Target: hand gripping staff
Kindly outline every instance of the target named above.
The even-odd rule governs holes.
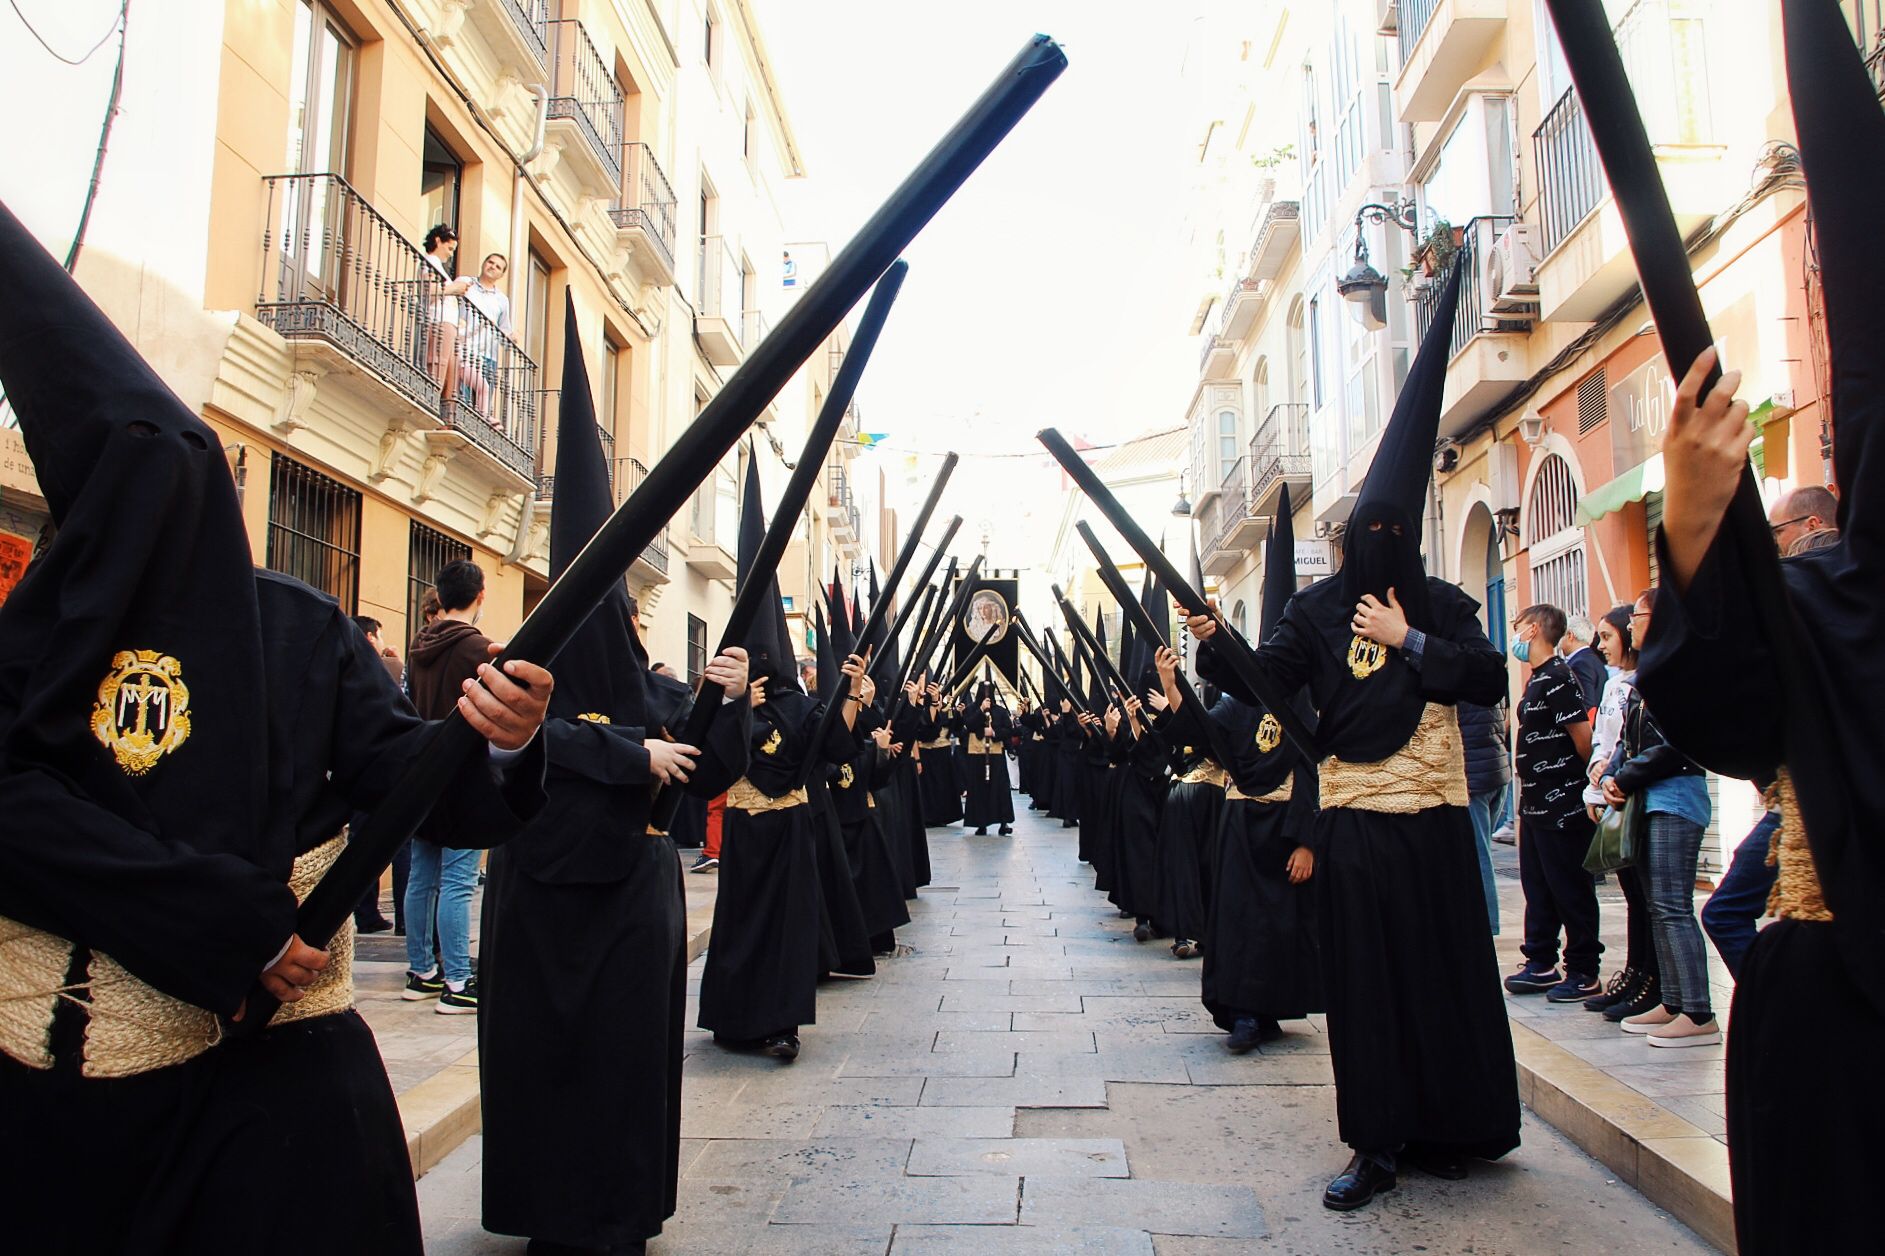
[[[1075,694],[1070,678],[1065,669],[1055,664],[1034,637],[1023,615],[1017,609],[1012,620],[1022,645],[1035,658],[1042,669],[1044,681],[1050,676],[1058,683],[1064,698],[1068,700],[1076,713],[1088,714],[1083,696]]]
[[[1087,523],[1083,521],[1076,524],[1076,529],[1095,557],[1099,574],[1109,591],[1138,629],[1158,647],[1170,647],[1164,634],[1131,591],[1125,580]],[[1200,722],[1212,744],[1212,755],[1222,765],[1228,766],[1231,760],[1220,745],[1220,731],[1215,720],[1210,718],[1200,696],[1190,682],[1183,669],[1175,671],[1175,679],[1182,698],[1201,717]]]
[[[523,659],[549,664],[579,626],[778,392],[837,326],[847,312],[1012,129],[1066,67],[1066,56],[1052,39],[1036,34],[1029,41],[773,328],[547,593],[495,662]],[[297,911],[296,934],[310,944],[324,947],[465,762],[485,749],[481,739],[454,712],[396,783]],[[259,982],[249,995],[245,1020],[228,1027],[231,1033],[259,1033],[278,1007]]]
[[[860,650],[884,632],[890,603],[911,563],[940,498],[958,462],[958,456],[951,451],[947,456],[882,588],[882,592],[865,623],[856,636]],[[830,733],[831,727],[850,695],[851,678],[841,674],[833,693],[827,699],[811,745],[812,749],[805,757],[797,785],[803,787],[815,765]],[[939,546],[932,558],[932,565],[941,552]]]
[[[1058,585],[1050,585],[1051,592],[1058,603],[1077,642],[1084,646],[1088,660],[1105,682],[1113,688],[1121,708],[1121,716],[1130,722],[1130,715],[1124,708],[1125,700],[1133,695],[1132,689],[1100,646],[1084,619],[1067,599]],[[1163,736],[1152,725],[1148,713],[1141,720],[1147,742],[1162,758],[1170,758],[1170,747]]]
[[[773,593],[771,577],[794,538],[801,515],[825,466],[826,458],[909,268],[901,259],[887,270],[875,287],[850,348],[842,362],[782,496],[776,504],[772,519],[728,616],[715,654],[744,642]],[[703,701],[698,686],[694,703],[677,737],[682,744],[700,746],[707,738],[720,703],[711,696]],[[672,824],[685,788],[661,783],[655,789],[647,825],[650,834],[665,835]]]
[[[1201,589],[1195,589],[1132,518],[1094,471],[1055,429],[1045,428],[1036,435],[1068,474],[1171,593],[1172,597],[1186,610],[1196,614],[1210,613],[1219,626],[1210,643],[1240,680],[1278,720],[1287,736],[1310,761],[1320,760],[1313,735],[1294,708],[1263,673],[1248,642],[1209,607]]]
[[[913,653],[908,660],[896,694],[892,696],[887,718],[893,722],[904,704],[903,684],[911,678],[927,675],[930,659],[938,645],[952,625],[959,621],[978,575],[983,561],[979,555],[972,563],[967,574],[958,584],[955,593],[937,619],[932,622],[930,632],[919,653]]]
[[[911,592],[884,637],[883,648],[875,651],[878,656],[899,638],[907,623],[921,624],[927,618],[934,591],[931,581],[942,557],[957,534],[962,522],[961,515],[951,517],[924,570],[911,587]],[[924,589],[924,597],[919,601],[915,595],[915,589]],[[859,646],[860,652],[866,644],[860,640]],[[952,571],[956,560],[950,559]]]
[[[925,591],[924,599],[915,616],[915,630],[910,649],[904,653],[898,675],[894,678],[895,692],[899,694],[910,677],[917,653],[932,631],[936,616],[941,615],[957,579],[958,557],[952,556],[940,583],[931,583]],[[892,700],[890,705],[894,706],[894,695],[885,695]]]

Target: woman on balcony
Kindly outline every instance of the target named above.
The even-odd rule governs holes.
[[[442,283],[428,309],[427,370],[440,387],[442,400],[454,400],[459,381],[457,351],[463,317],[463,298],[472,286],[469,278],[455,277],[452,271],[452,260],[458,246],[457,232],[442,222],[429,229],[424,238],[424,260]]]

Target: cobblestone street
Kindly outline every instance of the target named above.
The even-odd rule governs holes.
[[[1029,814],[1009,839],[931,830],[935,876],[900,935],[915,954],[883,964],[875,980],[825,984],[802,1058],[792,1066],[724,1052],[690,1029],[680,1210],[650,1251],[695,1254],[823,1254],[1086,1252],[1201,1256],[1238,1252],[1707,1252],[1710,1247],[1528,1112],[1520,1151],[1456,1184],[1406,1173],[1398,1189],[1364,1211],[1340,1216],[1322,1208],[1319,1193],[1347,1156],[1336,1140],[1328,1050],[1319,1025],[1289,1024],[1287,1038],[1246,1057],[1231,1057],[1197,1001],[1198,964],[1175,960],[1161,943],[1136,944],[1075,857],[1074,833]],[[478,1226],[480,1141],[473,1137],[418,1183],[429,1251],[444,1256],[523,1253],[524,1242],[485,1235]]]

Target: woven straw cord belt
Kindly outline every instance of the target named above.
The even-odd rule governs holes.
[[[1232,781],[1227,785],[1226,796],[1229,801],[1244,801],[1260,803],[1282,803],[1290,801],[1293,795],[1293,776],[1286,776],[1280,785],[1268,793],[1260,796],[1252,796],[1245,793]]]
[[[1783,767],[1766,797],[1767,805],[1781,816],[1780,826],[1772,835],[1766,863],[1779,869],[1767,905],[1768,914],[1775,917],[1828,923],[1835,918],[1825,902],[1789,772]]]
[[[1006,751],[1005,743],[998,739],[985,739],[976,734],[970,734],[968,741],[968,749],[967,753],[971,756],[988,756],[1005,755]]]
[[[1178,778],[1176,783],[1193,784],[1202,783],[1225,789],[1229,782],[1228,772],[1217,762],[1206,759]]]
[[[51,1042],[54,1015],[61,999],[87,1013],[81,1074],[89,1078],[128,1077],[183,1063],[215,1047],[223,1035],[217,1015],[155,990],[101,952],[89,952],[85,981],[67,985],[65,978],[77,949],[70,940],[0,917],[0,1051],[30,1068],[51,1069],[54,1064]],[[329,945],[330,965],[299,1001],[283,1005],[272,1023],[281,1024],[344,1011],[354,1005],[351,972],[354,949],[354,928],[350,919]],[[289,883],[299,902],[345,849],[342,835],[296,859]]]
[[[809,791],[805,788],[798,788],[783,796],[775,797],[766,794],[745,778],[741,778],[728,790],[726,806],[751,815],[785,810],[809,803]]]
[[[1469,805],[1464,769],[1463,745],[1454,708],[1428,703],[1409,742],[1386,759],[1371,763],[1349,763],[1331,755],[1319,765],[1320,808],[1345,808],[1382,813],[1409,814],[1437,807]]]
[[[932,741],[919,743],[921,748],[927,750],[934,750],[953,749],[956,743],[953,736],[944,736]]]

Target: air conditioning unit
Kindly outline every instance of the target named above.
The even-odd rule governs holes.
[[[1484,277],[1489,309],[1494,314],[1517,314],[1526,312],[1537,303],[1539,289],[1536,278],[1537,257],[1532,245],[1531,229],[1523,223],[1516,223],[1506,229],[1496,240],[1486,256]]]

